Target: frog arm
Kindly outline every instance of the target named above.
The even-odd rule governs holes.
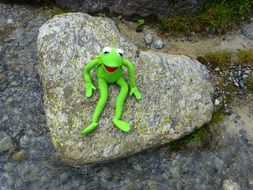
[[[92,94],[92,90],[95,89],[94,85],[92,83],[90,73],[91,69],[98,65],[99,64],[99,60],[100,59],[96,58],[92,60],[86,65],[86,66],[83,73],[84,75],[84,77],[86,85],[86,97],[90,97]]]
[[[127,67],[128,71],[128,80],[131,88],[134,87],[136,87],[135,74],[134,66],[128,59],[124,59],[123,64],[123,65]]]
[[[141,94],[136,86],[135,75],[134,65],[127,59],[124,59],[123,61],[123,65],[127,67],[128,71],[128,79],[130,86],[131,90],[130,91],[130,95],[134,94],[137,100],[138,98],[138,100],[141,99]]]

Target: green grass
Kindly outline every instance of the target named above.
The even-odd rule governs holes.
[[[249,16],[253,8],[253,0],[210,0],[208,4],[197,14],[193,15],[183,16],[177,15],[165,20],[161,20],[161,25],[163,29],[172,33],[179,33],[177,32],[186,33],[197,32],[204,33],[214,31],[217,33],[224,33],[230,29],[231,29],[238,25],[242,17],[246,17]]]
[[[211,52],[197,58],[201,63],[208,66],[212,69],[216,68],[214,67],[218,67],[223,70],[229,69],[228,68],[228,67],[234,64],[235,65],[245,65],[252,66],[253,64],[253,49],[245,49],[247,50],[242,50],[235,52],[229,51],[225,51]],[[233,57],[236,61],[231,62]]]
[[[253,92],[253,76],[252,75],[248,77],[245,79],[245,80],[247,87],[248,91]]]
[[[227,68],[231,63],[231,60],[232,52],[226,51],[221,51],[219,52],[212,52],[208,53],[203,56],[202,56],[197,59],[204,64],[209,64],[213,70],[216,67],[218,67],[222,69],[223,70]]]
[[[243,65],[253,65],[253,49],[248,49],[250,50],[242,50],[237,53],[238,63],[238,64]]]
[[[53,16],[62,14],[71,12],[73,11],[69,8],[65,8],[55,7],[56,8],[52,8],[54,9],[52,10],[50,15],[53,17]]]

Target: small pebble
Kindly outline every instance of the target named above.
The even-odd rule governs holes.
[[[13,19],[8,19],[7,22],[7,24],[14,24],[14,23]]]
[[[148,46],[149,45],[151,44],[153,40],[153,36],[149,33],[145,35],[144,40],[145,38],[145,42]]]
[[[245,74],[241,77],[244,79],[245,79],[249,76],[246,74]]]
[[[26,159],[28,154],[27,153],[25,150],[20,150],[20,151],[15,153],[12,157],[13,160],[17,161],[21,161]]]
[[[154,44],[155,48],[158,49],[162,49],[164,46],[164,44],[161,39],[159,39],[155,41]]]
[[[188,37],[185,39],[190,42],[192,42],[192,38]]]
[[[239,86],[240,88],[244,88],[245,86],[245,84],[243,80],[240,80],[239,82]]]
[[[220,101],[217,99],[216,98],[214,103],[216,106],[219,105]]]
[[[239,87],[239,84],[236,82],[233,84],[238,87]]]
[[[10,136],[3,132],[0,132],[0,153],[7,151],[12,147],[12,141]]]
[[[218,71],[220,71],[220,69],[221,68],[217,67],[213,70]]]
[[[240,190],[241,189],[239,185],[235,182],[231,180],[225,180],[224,179],[223,184],[222,186],[224,190]]]
[[[253,185],[253,175],[252,177],[248,179],[249,185]]]

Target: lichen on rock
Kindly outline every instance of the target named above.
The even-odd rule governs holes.
[[[79,165],[115,159],[133,154],[149,148],[154,147],[170,142],[187,134],[200,127],[211,119],[213,109],[213,105],[211,97],[213,90],[206,67],[197,61],[186,56],[165,54],[152,51],[141,51],[137,57],[137,47],[130,42],[127,38],[120,34],[113,21],[107,18],[94,17],[81,13],[71,13],[53,17],[40,28],[37,42],[38,46],[39,62],[38,68],[44,90],[44,101],[48,127],[49,127],[53,143],[63,160],[72,165]],[[95,92],[91,98],[85,98],[83,70],[88,61],[95,57],[104,46],[116,46],[125,50],[125,56],[135,64],[137,84],[143,96],[142,100],[137,102],[134,97],[127,97],[124,107],[123,119],[131,124],[132,130],[128,133],[123,133],[113,126],[112,121],[116,97],[118,93],[118,85],[109,85],[110,96],[105,109],[100,118],[99,127],[87,137],[81,138],[79,133],[90,121],[99,97],[99,90]],[[96,77],[92,72],[95,85],[97,86]]]

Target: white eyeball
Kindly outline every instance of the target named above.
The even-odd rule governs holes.
[[[107,47],[103,48],[103,53],[106,54],[110,53],[111,52],[111,48],[110,47]]]
[[[117,53],[121,56],[123,56],[124,52],[122,49],[117,49]]]

